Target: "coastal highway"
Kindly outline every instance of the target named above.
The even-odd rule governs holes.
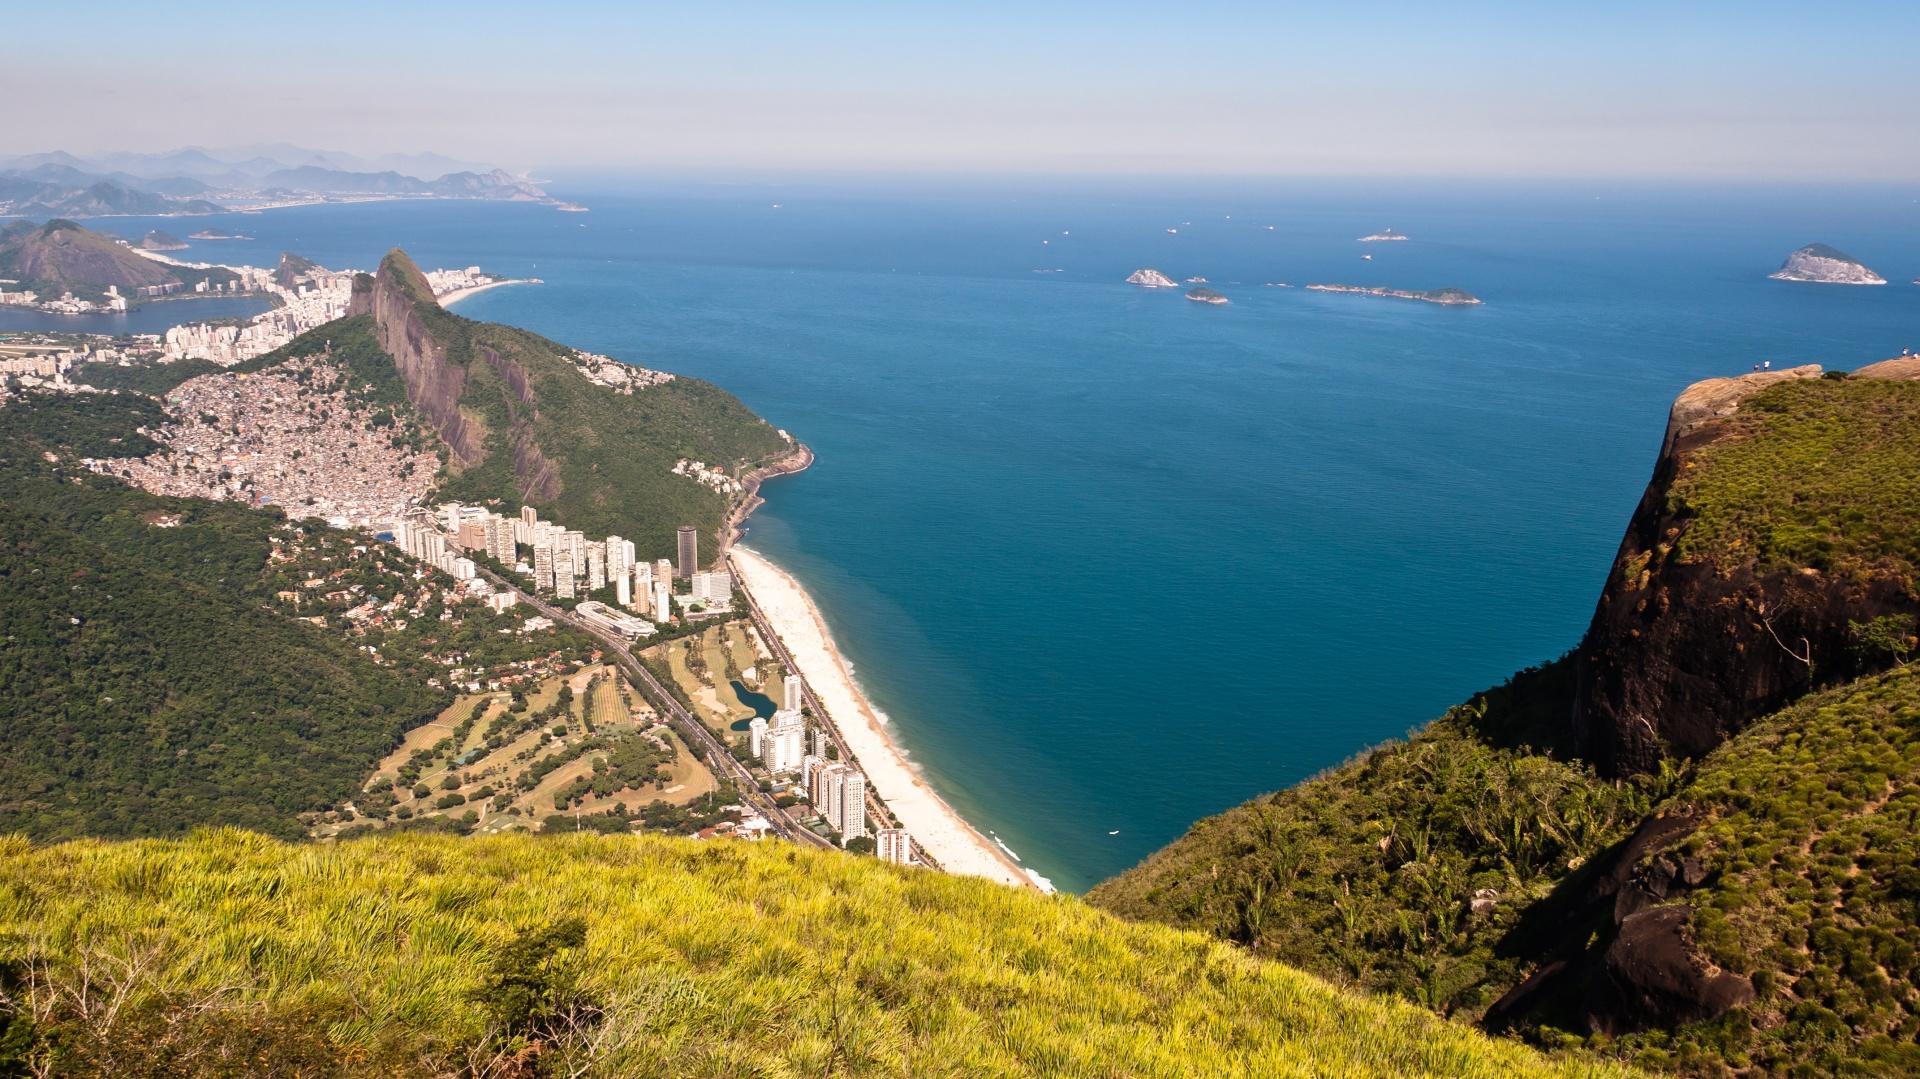
[[[477,567],[479,573],[498,587],[511,592],[545,616],[574,627],[600,641],[655,708],[689,747],[698,750],[714,773],[734,780],[744,801],[769,821],[775,833],[792,842],[833,849],[833,844],[797,822],[769,796],[760,791],[758,779],[695,717],[690,715],[631,652],[625,641],[616,635],[593,626],[527,592],[485,567]]]

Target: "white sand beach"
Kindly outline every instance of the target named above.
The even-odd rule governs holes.
[[[504,279],[481,285],[453,290],[436,298],[439,304],[444,309],[482,292],[501,287],[522,284],[542,283],[537,279]]]
[[[947,871],[983,877],[1009,884],[1033,887],[1036,882],[994,843],[967,823],[909,765],[851,675],[819,613],[801,586],[789,575],[757,552],[735,545],[729,554],[737,579],[751,595],[786,646],[816,697],[820,700],[875,791],[924,850]]]

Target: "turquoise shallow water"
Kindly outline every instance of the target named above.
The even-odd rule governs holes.
[[[749,540],[801,577],[910,753],[952,803],[1065,888],[1080,889],[1131,864],[1206,814],[1312,774],[1576,643],[1631,508],[1647,479],[1670,398],[1688,382],[1769,361],[1854,366],[1919,344],[1920,207],[1911,192],[1867,188],[1691,189],[1461,186],[1210,186],[1184,192],[1088,188],[642,190],[576,191],[593,213],[454,203],[309,208],[210,223],[256,236],[218,253],[264,261],[289,247],[331,264],[367,265],[401,244],[428,266],[473,263],[548,283],[484,293],[458,308],[466,316],[513,322],[581,347],[718,381],[819,451],[817,468],[770,485]],[[1871,290],[1788,285],[1764,280],[1790,249],[1818,239],[1849,251],[1901,283]],[[1473,310],[1263,287],[1269,281],[1467,287],[1489,302]],[[1233,303],[1211,308],[1120,283],[1141,265],[1206,278]],[[1359,245],[1354,238],[1390,224],[1412,241]]]

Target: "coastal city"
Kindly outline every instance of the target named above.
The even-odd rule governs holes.
[[[667,633],[680,634],[704,620],[724,620],[735,613],[736,584],[730,571],[707,568],[700,559],[699,531],[687,525],[677,531],[677,559],[637,560],[634,542],[616,535],[596,539],[542,518],[532,506],[511,517],[484,507],[447,502],[406,511],[376,534],[410,558],[449,575],[498,610],[511,609],[522,595],[529,605],[567,617],[622,651]],[[806,684],[794,668],[779,665],[756,624],[741,630],[759,658],[745,665],[742,676],[756,684],[778,682],[780,696],[767,715],[754,715],[743,734],[723,742],[731,758],[747,769],[765,805],[741,808],[730,834],[749,836],[807,833],[861,849],[898,864],[928,863],[905,828],[881,822],[892,817],[832,724],[810,703]],[[707,729],[687,711],[680,731],[691,745],[725,734]],[[713,691],[695,681],[683,687],[699,694]],[[770,814],[786,818],[784,829],[767,823]]]
[[[195,263],[121,243],[115,250],[199,279],[167,290],[266,296],[271,306],[249,319],[180,323],[156,335],[9,334],[0,339],[0,386],[7,393],[101,395],[158,374],[163,420],[139,426],[142,448],[130,454],[79,458],[80,467],[161,497],[227,500],[371,538],[413,565],[418,594],[382,597],[362,584],[282,590],[281,603],[334,612],[302,616],[366,637],[373,655],[386,635],[411,632],[434,612],[485,611],[516,658],[479,663],[471,649],[446,651],[431,682],[461,689],[470,709],[501,709],[502,695],[565,682],[594,697],[577,727],[553,723],[554,753],[512,740],[495,752],[500,733],[446,756],[437,775],[460,786],[420,794],[417,779],[402,792],[394,780],[427,767],[426,745],[368,778],[369,790],[314,822],[321,835],[455,815],[472,831],[549,826],[567,811],[577,828],[590,811],[596,828],[669,826],[707,836],[767,837],[857,850],[889,861],[1050,889],[1002,845],[972,828],[916,773],[850,674],[803,589],[755,551],[730,543],[740,522],[758,503],[759,480],[811,463],[811,454],[784,431],[770,430],[796,464],[752,470],[687,454],[672,460],[669,475],[731,505],[718,557],[703,562],[699,528],[679,526],[674,559],[643,559],[633,538],[590,535],[532,507],[432,499],[447,470],[447,448],[424,416],[367,386],[328,350],[248,365],[353,310],[360,272],[329,269],[289,253],[274,269]],[[622,398],[675,386],[675,376],[586,351],[561,349],[557,356],[594,387]],[[517,281],[470,267],[421,273],[441,306]],[[523,731],[533,716],[510,709],[484,727],[465,723],[454,748],[499,727]],[[592,653],[541,652],[536,642],[567,629],[597,643]],[[658,784],[593,752],[609,748],[622,761],[667,759]],[[481,794],[506,776],[535,784],[526,795]],[[603,796],[574,795],[588,765]],[[606,712],[614,698],[631,702],[626,713]]]

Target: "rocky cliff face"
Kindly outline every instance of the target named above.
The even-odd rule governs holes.
[[[1778,710],[1817,686],[1864,674],[1873,661],[1858,654],[1851,624],[1913,612],[1915,600],[1901,576],[1823,572],[1811,566],[1768,566],[1746,557],[1683,558],[1675,545],[1695,522],[1693,508],[1674,504],[1673,484],[1698,465],[1702,451],[1729,437],[1740,406],[1771,385],[1821,376],[1820,367],[1811,366],[1702,382],[1686,390],[1675,403],[1653,479],[1632,520],[1578,654],[1573,722],[1578,750],[1604,773],[1616,775],[1653,769],[1663,755],[1697,759],[1759,716]],[[1920,360],[1895,360],[1860,370],[1854,377],[1920,378]],[[1791,485],[1789,474],[1774,482]]]
[[[557,466],[543,452],[533,432],[533,421],[539,414],[529,374],[517,363],[504,357],[492,346],[480,345],[480,354],[505,385],[507,393],[505,402],[510,422],[509,431],[516,488],[523,503],[541,503],[549,501],[561,493],[562,483]]]
[[[356,279],[348,316],[372,315],[377,339],[396,365],[411,403],[423,415],[449,449],[458,467],[472,467],[486,457],[485,432],[460,411],[460,401],[469,376],[464,366],[450,358],[450,343],[436,338],[420,308],[439,309],[423,276],[403,252],[390,252],[375,275]]]

